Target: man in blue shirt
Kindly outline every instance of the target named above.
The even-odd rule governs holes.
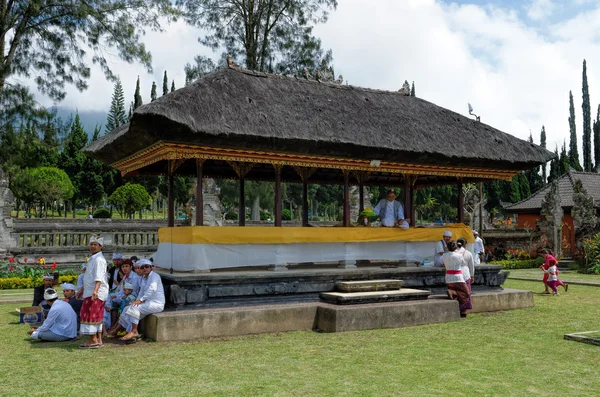
[[[404,210],[402,204],[396,200],[396,195],[393,190],[389,190],[387,194],[387,199],[381,199],[373,210],[378,215],[381,220],[381,225],[385,227],[399,227],[405,229],[409,228],[409,223],[410,219],[404,219]]]
[[[46,319],[40,328],[33,328],[28,332],[32,339],[43,341],[65,341],[77,337],[77,315],[69,303],[59,299],[56,290],[52,288],[47,288],[44,293],[44,298],[50,307],[50,310]]]

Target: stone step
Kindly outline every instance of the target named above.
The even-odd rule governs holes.
[[[418,300],[427,299],[431,292],[422,290],[412,289],[406,288],[392,291],[351,292],[350,293],[342,292],[325,292],[320,294],[321,299],[329,303],[342,305],[373,303],[390,302],[412,300]]]
[[[402,280],[392,279],[385,279],[381,280],[372,280],[350,281],[340,281],[335,284],[337,290],[341,292],[362,292],[377,291],[398,290],[402,288],[403,282]]]

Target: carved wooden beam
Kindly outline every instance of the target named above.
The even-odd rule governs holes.
[[[248,163],[232,161],[228,161],[228,162],[234,170],[238,176],[240,178],[245,177],[246,174],[251,170],[254,165],[254,163]]]
[[[296,167],[295,165],[294,169],[298,174],[303,182],[308,182],[309,178],[313,175],[317,168],[311,167]]]

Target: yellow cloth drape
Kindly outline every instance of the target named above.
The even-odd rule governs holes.
[[[441,240],[444,230],[450,230],[453,234],[453,239],[464,238],[470,243],[474,243],[474,236],[469,226],[462,224],[454,224],[441,228],[412,228],[408,229],[392,228],[373,228],[355,227],[351,228],[337,227],[260,227],[256,226],[234,227],[214,227],[204,226],[182,227],[163,227],[158,230],[159,243],[190,244],[289,244],[298,243],[383,242],[406,241],[420,242]]]

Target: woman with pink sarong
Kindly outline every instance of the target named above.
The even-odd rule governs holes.
[[[453,298],[455,296],[459,303],[460,317],[467,317],[466,311],[472,308],[470,300],[470,293],[462,273],[463,258],[457,251],[456,253],[457,245],[453,240],[447,243],[448,252],[446,252],[441,256],[446,270],[445,280],[447,284],[448,292],[449,297]]]

